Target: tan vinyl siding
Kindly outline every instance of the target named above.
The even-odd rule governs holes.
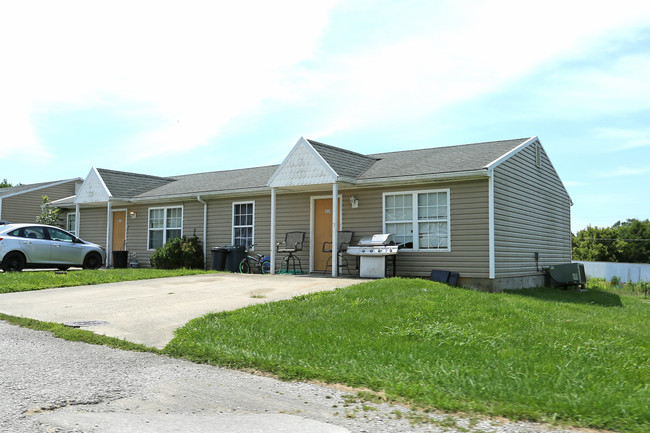
[[[2,199],[2,212],[1,219],[7,221],[18,223],[31,223],[36,222],[36,219],[42,212],[41,208],[43,196],[47,195],[51,202],[52,201],[71,196],[75,194],[75,182],[67,182],[62,184],[38,189],[33,191],[29,191]],[[62,219],[60,226],[65,227],[65,219]]]
[[[92,208],[84,208],[80,209],[79,228],[79,232],[78,236],[86,241],[98,244],[102,246],[106,247],[107,207],[94,207]],[[73,208],[70,212],[74,212]]]
[[[539,274],[535,260],[535,252],[539,252],[539,267],[556,263],[571,262],[570,199],[543,149],[540,144],[541,160],[540,168],[536,165],[535,144],[524,149],[506,161],[495,169],[494,191],[495,215],[495,278]]]
[[[377,189],[343,190],[343,229],[355,231],[354,242],[358,241],[360,237],[383,232],[382,222],[383,218],[382,196],[384,192],[422,191],[444,189],[450,189],[450,197],[451,251],[400,251],[397,256],[397,274],[404,276],[429,276],[432,269],[441,269],[459,272],[462,277],[477,278],[487,278],[489,274],[488,249],[489,236],[488,231],[488,178],[478,180],[447,183],[423,184]],[[351,207],[349,199],[353,194],[359,201],[359,206],[356,210]]]

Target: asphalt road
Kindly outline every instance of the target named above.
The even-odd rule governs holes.
[[[345,391],[313,384],[279,381],[272,378],[182,361],[148,353],[130,352],[58,339],[47,333],[16,327],[0,321],[0,432],[23,433],[164,433],[299,432],[320,433],[370,432],[473,432],[498,433],[513,432],[540,433],[568,431],[531,423],[512,423],[485,419],[480,421],[430,413],[431,422],[412,425],[406,417],[399,417],[398,413],[408,415],[408,409],[398,406],[354,403],[346,404]]]

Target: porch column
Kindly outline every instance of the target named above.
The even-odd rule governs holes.
[[[107,203],[107,212],[106,243],[106,267],[109,268],[112,264],[112,204],[110,200]]]
[[[270,267],[270,274],[275,274],[276,252],[276,247],[275,249],[276,241],[276,188],[272,186],[271,191],[271,211],[270,234],[270,256],[271,260]]]
[[[337,278],[338,274],[338,226],[339,222],[338,195],[338,183],[333,183],[332,188],[332,262],[332,276]]]
[[[80,208],[79,204],[76,204],[75,207],[75,229],[74,227],[76,237],[80,237],[79,228],[80,230]]]

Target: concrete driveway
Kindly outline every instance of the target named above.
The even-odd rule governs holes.
[[[0,312],[11,315],[58,323],[71,323],[96,333],[158,348],[166,346],[173,337],[174,330],[192,319],[208,313],[235,309],[250,305],[291,298],[297,295],[332,290],[365,281],[360,279],[334,278],[324,278],[305,276],[219,273],[124,282],[3,294],[0,295]]]

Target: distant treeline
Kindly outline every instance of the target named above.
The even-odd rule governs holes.
[[[589,226],[572,236],[573,260],[632,263],[650,263],[650,220],[629,219],[624,222],[617,222],[613,226],[601,228]]]

